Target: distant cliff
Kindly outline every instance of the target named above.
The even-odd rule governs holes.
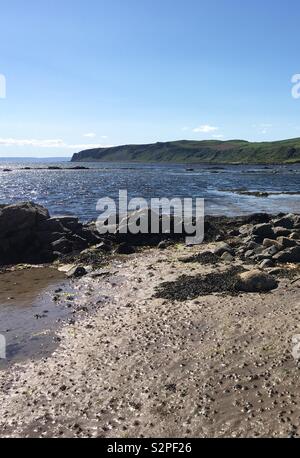
[[[159,142],[154,144],[134,145],[127,145],[104,148],[98,148],[86,150],[74,154],[71,161],[76,162],[93,162],[97,161],[106,162],[157,162],[192,163],[243,163],[247,164],[256,163],[293,163],[300,162],[300,138],[281,141],[254,143],[241,140],[219,141],[212,140],[200,141],[187,141],[187,140],[167,142]]]

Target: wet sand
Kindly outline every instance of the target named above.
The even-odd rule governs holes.
[[[0,436],[108,437],[291,437],[300,435],[299,417],[300,411],[299,368],[291,353],[293,348],[292,337],[300,332],[300,283],[283,277],[277,289],[268,294],[246,293],[236,295],[212,294],[181,302],[155,297],[156,288],[164,282],[176,280],[181,275],[196,275],[229,268],[232,264],[215,265],[195,263],[185,263],[180,260],[199,251],[199,247],[187,248],[181,244],[162,251],[154,249],[113,261],[108,268],[78,280],[78,306],[94,311],[63,327],[58,333],[61,343],[52,355],[37,361],[28,361],[0,373]],[[234,265],[241,265],[239,260]]]
[[[65,319],[70,313],[65,299],[63,303],[54,300],[55,291],[59,289],[63,291],[73,291],[71,286],[63,273],[54,268],[36,267],[29,268],[23,267],[0,274],[0,333],[6,338],[6,360],[0,359],[0,369],[4,368],[11,363],[33,357],[38,357],[52,353],[58,344],[54,334],[61,320]]]

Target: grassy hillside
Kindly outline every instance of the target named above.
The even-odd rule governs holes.
[[[241,140],[219,141],[212,140],[200,141],[187,141],[187,140],[141,145],[126,145],[107,148],[99,148],[82,151],[73,155],[72,162],[94,161],[133,162],[167,162],[190,163],[291,163],[300,162],[300,138],[282,141],[253,143]]]

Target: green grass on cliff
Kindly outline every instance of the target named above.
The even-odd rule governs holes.
[[[300,138],[281,141],[253,143],[241,140],[219,141],[212,140],[200,141],[190,141],[186,140],[142,145],[126,145],[107,148],[99,148],[82,151],[73,155],[72,161],[77,162],[86,162],[96,161],[107,162],[111,161],[116,162],[157,162],[192,163],[243,163],[247,164],[260,163],[268,164],[273,163],[295,163],[300,162]]]

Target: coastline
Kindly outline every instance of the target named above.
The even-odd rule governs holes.
[[[206,227],[207,239],[201,246],[186,247],[181,240],[160,241],[152,247],[140,240],[133,252],[125,254],[116,252],[120,239],[110,254],[98,265],[91,262],[100,254],[91,247],[87,258],[74,254],[55,261],[57,267],[71,260],[74,267],[86,266],[87,260],[92,263],[92,270],[74,279],[78,292],[74,319],[62,325],[57,332],[59,344],[53,353],[37,360],[29,359],[0,372],[1,393],[0,398],[0,437],[6,437],[197,437],[283,437],[300,435],[298,423],[300,396],[297,387],[299,368],[292,354],[294,336],[298,334],[300,320],[299,262],[279,262],[277,267],[258,267],[259,271],[276,278],[276,286],[269,291],[250,292],[226,289],[226,281],[214,292],[188,290],[183,285],[182,281],[230,272],[232,268],[252,270],[263,261],[256,258],[260,253],[245,257],[244,247],[250,242],[248,233],[270,231],[267,221],[273,221],[273,229],[282,227],[276,223],[288,225],[287,216],[259,214],[238,218],[208,218]],[[284,230],[298,232],[299,219],[295,215],[297,228]],[[166,298],[159,291],[167,291]]]
[[[290,352],[292,347],[291,339],[298,329],[300,289],[284,277],[276,290],[268,294],[241,294],[235,297],[215,294],[181,302],[169,301],[153,297],[153,293],[162,280],[175,280],[180,273],[195,274],[210,272],[212,266],[182,263],[181,258],[194,252],[196,248],[174,247],[164,250],[150,249],[143,253],[132,255],[122,262],[116,260],[104,276],[77,280],[92,294],[84,297],[88,308],[95,294],[101,298],[95,311],[74,323],[63,326],[58,335],[62,341],[56,351],[49,357],[16,365],[8,372],[1,372],[0,437],[96,437],[179,437],[286,436],[299,434],[297,419],[299,415],[298,367]],[[227,267],[223,265],[217,268],[222,270]]]

